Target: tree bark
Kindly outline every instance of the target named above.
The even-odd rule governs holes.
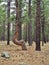
[[[20,5],[18,0],[15,0],[16,4],[16,31],[17,35],[16,36],[17,40],[21,40],[21,12],[22,14],[21,9],[21,5]]]
[[[45,19],[44,8],[44,3],[42,1],[43,7],[40,9],[42,9],[41,14],[42,14],[41,18],[42,28],[42,46],[44,46],[44,41],[46,44],[45,32]]]
[[[22,0],[21,1],[19,0],[19,21],[20,25],[19,34],[19,40],[23,39],[22,38],[22,26],[21,28],[22,24],[22,18],[21,20],[22,12]]]
[[[41,31],[40,26],[40,22],[41,12],[41,8],[40,4],[41,0],[36,0],[36,51],[40,51],[41,50],[40,45],[40,33]]]
[[[28,26],[28,41],[30,47],[32,44],[32,26],[31,15],[31,0],[29,0],[28,9],[28,15],[29,19]]]
[[[7,12],[7,17],[8,21],[7,19],[8,23],[7,26],[8,24],[7,31],[8,29],[7,34],[7,38],[8,36],[7,41],[7,45],[11,44],[10,43],[10,0],[6,3],[8,3],[7,6],[8,7]]]
[[[14,44],[21,46],[22,46],[22,50],[27,50],[26,46],[23,40],[21,40],[21,20],[20,22],[21,16],[21,8],[19,4],[19,1],[17,0],[15,0],[16,4],[16,29],[13,40]]]
[[[7,45],[11,44],[10,43],[10,23],[8,21],[8,31],[7,32],[8,36],[6,37],[8,37],[7,41]]]

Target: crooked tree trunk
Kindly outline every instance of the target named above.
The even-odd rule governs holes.
[[[41,0],[36,0],[36,5],[37,3],[36,8],[36,51],[40,51],[41,50],[40,45],[40,30],[41,32],[40,26],[40,22],[41,10],[40,4]]]
[[[28,15],[29,19],[28,26],[28,41],[30,47],[32,44],[32,26],[31,15],[31,0],[29,0],[28,9]]]
[[[21,7],[19,10],[19,4],[18,0],[15,0],[16,4],[16,31],[13,38],[13,42],[17,45],[22,46],[23,51],[24,50],[27,50],[25,43],[22,39],[21,41],[21,22],[20,21],[21,15],[20,11]]]
[[[18,41],[16,37],[17,35],[17,33],[16,33],[13,38],[13,40],[14,44],[18,45],[22,47],[22,50],[27,50],[25,43],[25,41],[24,40],[20,40]]]

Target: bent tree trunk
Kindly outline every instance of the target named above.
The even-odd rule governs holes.
[[[20,12],[19,8],[19,4],[18,0],[14,1],[16,2],[16,31],[14,35],[13,42],[17,45],[22,46],[22,49],[25,50],[27,49],[24,41],[22,40],[21,39],[21,27],[20,16],[19,17]],[[20,9],[21,9],[21,8],[20,7]]]
[[[40,4],[41,0],[36,0],[36,6],[37,4],[36,9],[36,50],[39,51],[41,50],[40,45],[40,21],[41,11]]]

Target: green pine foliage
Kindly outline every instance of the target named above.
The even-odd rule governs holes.
[[[22,24],[30,22],[28,16],[28,2],[25,1],[27,0],[19,0],[19,4],[20,4],[22,9],[22,13],[21,20]],[[45,33],[48,37],[49,39],[49,0],[42,0],[44,4],[44,9],[45,21]],[[6,22],[7,24],[6,18],[6,14],[7,16],[6,11],[6,7],[7,6],[3,5],[2,6],[0,5],[0,36],[2,35],[3,27],[3,22]],[[35,26],[36,22],[35,24],[36,12],[36,0],[32,0],[31,6],[31,10],[32,10],[31,14],[32,18],[31,16],[32,24],[32,38],[34,36],[35,30],[34,32],[35,28]],[[10,17],[10,22],[12,23],[16,23],[14,22],[16,17],[13,12]],[[3,0],[0,0],[0,4],[2,3]],[[27,34],[23,31],[24,35],[23,33],[24,36]],[[41,8],[43,5],[42,3]],[[41,15],[43,15],[42,13]]]

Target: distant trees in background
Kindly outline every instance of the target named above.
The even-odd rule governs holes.
[[[22,4],[22,0],[21,1],[15,0],[16,4],[16,29],[15,33],[16,39],[21,40],[22,36],[21,38],[21,34],[22,26],[21,28],[22,23],[21,22],[22,10],[22,6],[21,6]]]
[[[43,46],[45,42],[46,44],[46,40],[45,29],[45,16],[44,11],[45,7],[44,6],[44,2],[42,1],[41,13],[41,23],[42,27],[41,25],[42,29],[42,46]]]
[[[27,43],[28,41],[29,46],[31,46],[34,40],[36,43],[36,50],[40,50],[39,51],[41,50],[40,45],[40,41],[42,41],[42,45],[44,45],[44,42],[45,44],[48,40],[49,42],[49,1],[47,0],[41,0],[43,1],[39,0],[15,0],[15,3],[11,1],[12,2],[10,3],[10,0],[6,5],[4,4],[2,5],[1,3],[4,2],[0,0],[0,15],[1,15],[0,18],[0,24],[1,22],[0,27],[0,40],[3,36],[4,40],[8,40],[7,43],[8,45],[9,43],[9,41],[12,40],[15,35],[15,38],[18,40],[24,39]],[[11,5],[11,3],[14,3],[14,5],[12,5],[13,6],[13,9],[10,8],[12,8]],[[11,25],[12,22],[12,27]],[[8,3],[8,7],[7,5]],[[8,14],[8,18],[7,16]],[[11,12],[12,11],[12,14]]]

